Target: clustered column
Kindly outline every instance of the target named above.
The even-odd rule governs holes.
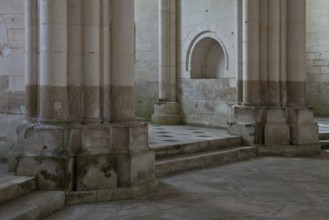
[[[154,109],[154,113],[152,117],[152,122],[160,124],[179,124],[181,121],[180,112],[176,96],[176,40],[176,0],[159,0],[159,46],[159,101],[155,104]]]
[[[148,146],[147,124],[136,122],[134,111],[134,73],[135,51],[134,0],[25,0],[26,26],[26,105],[28,122],[18,128],[18,144],[14,156],[17,175],[37,176],[39,189],[46,190],[85,191],[111,189],[126,190],[125,196],[130,197],[134,195],[152,190],[157,187],[154,175],[154,153]],[[103,200],[112,199],[113,193]]]
[[[134,96],[134,82],[135,60],[135,38],[134,10],[133,3],[130,3],[130,0],[123,0],[119,1],[112,1],[111,9],[112,17],[111,21],[112,29],[112,33],[111,37],[112,42],[116,42],[111,45],[112,55],[111,53],[112,91],[112,117],[113,121],[127,121],[135,119]]]
[[[227,130],[232,134],[241,135],[247,144],[254,144],[270,146],[289,146],[296,145],[305,147],[310,153],[319,152],[319,143],[316,125],[313,120],[313,113],[305,104],[305,18],[306,14],[305,7],[305,0],[237,0],[237,45],[242,45],[242,49],[237,49],[237,105],[233,107],[232,119]],[[305,149],[301,147],[297,149]]]

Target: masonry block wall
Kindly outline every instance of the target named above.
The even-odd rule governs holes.
[[[316,116],[329,116],[329,100],[328,96],[329,92],[329,12],[329,1],[325,0],[307,0],[307,50],[306,56],[307,62],[307,90],[306,92],[308,105],[312,106]]]
[[[0,160],[5,159],[9,150],[15,142],[16,136],[16,127],[24,118],[23,114],[24,112],[24,92],[25,88],[24,83],[24,9],[24,0],[0,0]]]

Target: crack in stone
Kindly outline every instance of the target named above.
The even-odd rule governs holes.
[[[282,205],[280,208],[273,213],[272,212],[271,216],[275,216],[277,214],[286,207],[286,205]]]

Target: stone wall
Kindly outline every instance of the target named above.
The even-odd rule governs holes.
[[[329,100],[328,96],[329,92],[329,12],[328,14],[329,6],[329,1],[325,0],[307,0],[307,55],[306,53],[307,61],[307,101],[308,105],[312,106],[316,115],[319,116],[329,116]]]
[[[151,116],[153,113],[154,103],[159,99],[158,70],[158,53],[159,49],[158,45],[158,33],[159,29],[158,24],[158,1],[152,0],[135,0],[135,13],[136,35],[136,61],[135,84],[135,99],[136,113],[137,117],[146,120],[150,120]]]
[[[0,161],[7,157],[7,153],[15,141],[16,137],[16,126],[24,119],[23,115],[24,109],[24,13],[24,0],[0,0]]]
[[[230,0],[213,0],[199,1],[181,0],[177,2],[177,21],[178,56],[177,60],[178,80],[177,84],[178,98],[181,106],[183,122],[190,124],[195,124],[226,127],[226,124],[230,116],[231,108],[235,101],[236,82],[235,77],[235,2]],[[149,119],[153,112],[154,103],[158,100],[158,31],[158,1],[148,0],[135,0],[136,40],[136,113],[139,118],[145,119]],[[200,60],[204,59],[206,63],[212,63],[209,69],[222,71],[219,73],[213,73],[209,74],[218,76],[212,80],[207,77],[195,79],[191,79],[191,70],[185,68],[188,63],[187,52],[189,46],[193,44],[193,39],[203,33],[207,33],[204,37],[209,37],[209,48],[203,49],[207,42],[200,46],[200,51],[210,51],[209,54],[201,54],[197,51],[193,60]],[[225,60],[221,60],[219,64],[214,64],[212,59],[214,55],[218,56],[223,51],[214,51],[215,48],[225,51]],[[212,43],[217,41],[218,45]]]
[[[181,104],[184,123],[226,127],[231,111],[231,106],[235,103],[236,97],[235,55],[235,1],[229,0],[208,0],[200,1],[180,0],[178,6],[179,15],[178,30],[179,30],[178,37],[179,50],[178,63],[178,97]],[[223,52],[226,57],[218,56],[225,60],[221,60],[214,66],[207,67],[208,64],[212,62],[211,58],[214,54]],[[204,71],[207,69],[216,69],[223,72],[213,73],[198,73],[198,71]],[[213,52],[215,48],[219,48],[223,51]],[[194,75],[199,77],[191,77],[192,71]],[[198,61],[203,63],[194,63]],[[218,65],[226,65],[223,67]],[[196,66],[196,70],[192,68]]]

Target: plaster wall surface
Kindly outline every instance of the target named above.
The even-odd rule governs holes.
[[[24,81],[24,0],[0,0],[0,160],[1,160],[7,157],[8,150],[11,148],[15,141],[16,135],[16,127],[24,118],[23,114],[24,110],[24,88],[25,90]]]
[[[307,39],[307,51],[306,55],[307,63],[307,89],[306,93],[307,99],[307,104],[313,107],[314,112],[316,116],[329,116],[329,101],[328,97],[329,91],[329,12],[328,14],[329,6],[329,1],[325,0],[307,0]]]

